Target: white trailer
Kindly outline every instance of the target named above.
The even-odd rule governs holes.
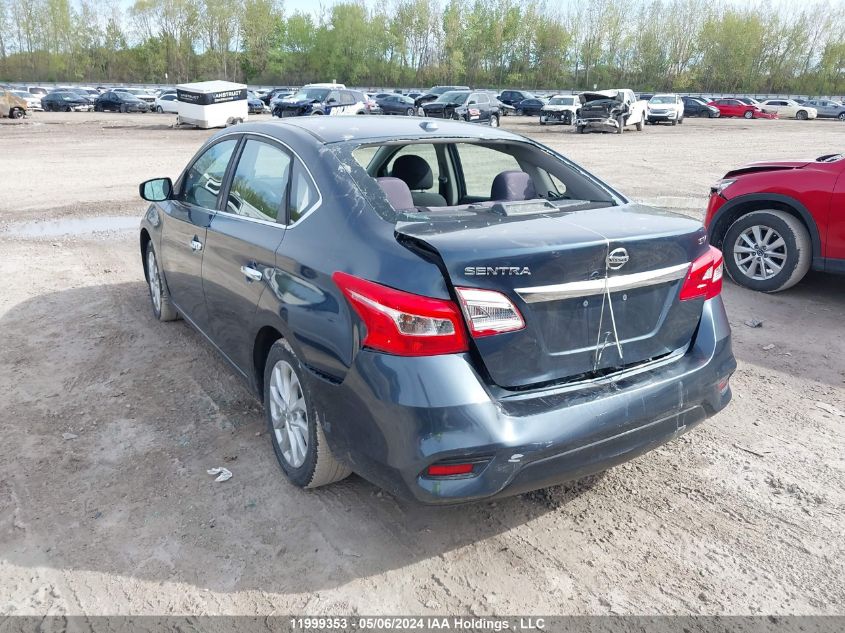
[[[206,81],[177,85],[177,125],[185,124],[205,128],[223,127],[245,121],[248,115],[247,85],[223,81]]]

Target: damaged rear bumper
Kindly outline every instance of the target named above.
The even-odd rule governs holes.
[[[596,117],[582,118],[580,117],[576,119],[575,125],[586,130],[611,131],[617,131],[622,124],[618,118],[609,116],[610,117]]]
[[[313,392],[324,408],[324,428],[333,453],[364,477],[399,496],[431,504],[453,503],[515,494],[576,479],[632,459],[676,437],[725,407],[732,396],[727,381],[737,366],[731,350],[730,329],[720,297],[705,302],[699,328],[689,348],[677,356],[601,380],[561,385],[534,392],[496,392],[484,384],[465,355],[449,355],[420,358],[397,357],[366,351],[360,353],[342,385],[311,376]],[[471,474],[429,477],[426,470],[433,464],[460,464],[473,463]]]

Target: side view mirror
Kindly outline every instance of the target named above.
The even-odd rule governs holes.
[[[327,100],[327,104],[332,104],[337,103],[337,99],[333,98],[331,98]]]
[[[152,202],[160,202],[170,199],[172,192],[173,184],[170,178],[156,178],[144,182],[139,185],[139,193],[142,199]]]
[[[477,102],[474,100],[470,100],[467,105],[475,105]]]

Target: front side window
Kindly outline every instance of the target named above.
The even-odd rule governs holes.
[[[216,209],[220,191],[227,167],[237,142],[236,140],[230,139],[216,144],[210,147],[195,161],[186,173],[181,200],[187,204],[209,209]]]
[[[232,181],[227,201],[227,211],[244,217],[272,221],[282,218],[290,175],[291,159],[288,153],[273,145],[260,141],[248,139],[239,159]]]

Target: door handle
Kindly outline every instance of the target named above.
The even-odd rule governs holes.
[[[240,270],[249,282],[256,281],[261,281],[263,278],[263,273],[256,269],[249,266],[241,266]]]
[[[197,252],[202,250],[203,246],[203,244],[197,239],[195,238],[191,240],[190,245],[192,251]]]

